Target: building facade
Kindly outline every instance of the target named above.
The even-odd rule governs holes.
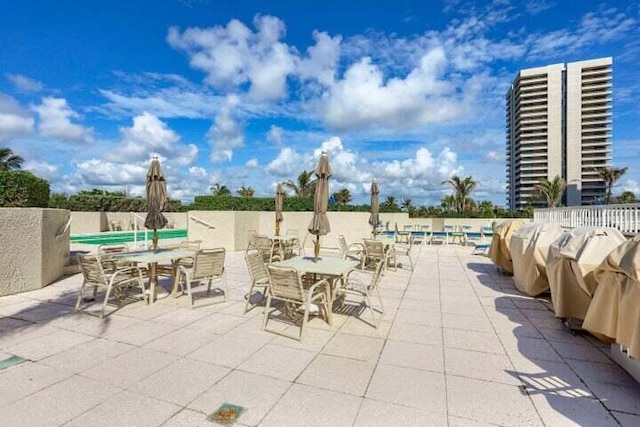
[[[568,186],[563,201],[564,205],[587,205],[599,203],[606,194],[606,186],[597,173],[599,168],[611,166],[612,57],[598,59],[526,69],[519,72],[506,95],[507,202],[511,209],[520,209],[529,206],[544,206],[545,202],[535,199],[535,186],[544,178],[552,180],[557,176],[562,177]]]

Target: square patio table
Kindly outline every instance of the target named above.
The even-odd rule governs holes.
[[[167,261],[171,261],[182,258],[191,258],[195,256],[195,251],[184,249],[165,249],[161,248],[156,250],[150,250],[126,252],[112,255],[109,257],[127,262],[138,263],[145,263],[149,265],[149,278],[151,295],[150,296],[151,302],[155,302],[156,286],[158,286],[157,280],[156,267],[158,262]]]
[[[339,279],[343,280],[347,274],[359,265],[359,261],[353,261],[340,258],[330,257],[319,257],[317,258],[309,256],[297,256],[287,260],[271,263],[275,266],[294,268],[301,274],[317,274],[331,277],[334,279],[329,281],[331,285],[330,306],[332,307],[334,294],[335,280]]]

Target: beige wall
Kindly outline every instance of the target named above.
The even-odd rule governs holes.
[[[0,296],[13,294],[41,288],[49,284],[60,277],[63,273],[63,269],[68,260],[69,254],[69,228],[58,239],[56,235],[63,230],[69,218],[69,211],[56,209],[26,208],[0,208]]]
[[[78,234],[97,233],[105,231],[110,231],[111,226],[119,223],[123,230],[130,230],[134,229],[133,222],[134,218],[131,212],[71,212],[72,221],[71,228],[71,234]],[[169,212],[163,214],[168,218],[170,228],[187,228],[187,213],[181,212]],[[144,229],[144,219],[146,216],[146,212],[137,212],[138,217],[136,219],[139,229]]]

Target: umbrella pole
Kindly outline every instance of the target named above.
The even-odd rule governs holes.
[[[158,234],[157,229],[154,229],[154,232],[152,242],[152,248],[155,252],[157,250],[158,240]]]
[[[317,260],[320,250],[319,235],[317,235],[316,240],[314,244],[314,251],[315,259]]]
[[[275,223],[275,235],[278,236],[280,235],[280,223],[281,222],[277,221]]]

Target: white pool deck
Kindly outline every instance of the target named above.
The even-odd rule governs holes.
[[[244,299],[249,283],[242,252],[228,253],[227,262],[230,302],[191,310],[186,297],[162,299],[149,307],[137,302],[118,310],[103,320],[72,310],[82,276],[70,276],[40,291],[0,298],[0,361],[14,354],[30,360],[0,371],[0,426],[216,426],[204,418],[225,402],[244,406],[246,411],[235,425],[244,426],[554,426],[640,426],[640,385],[609,358],[608,348],[586,336],[574,336],[567,332],[543,302],[520,295],[511,278],[500,275],[485,256],[471,255],[471,247],[448,245],[421,248],[413,275],[409,270],[389,271],[382,280],[382,294],[387,311],[377,331],[357,317],[335,314],[333,328],[316,317],[310,322],[307,339],[302,343],[260,330],[262,307],[243,315]],[[298,328],[272,322],[269,326],[294,335]]]

